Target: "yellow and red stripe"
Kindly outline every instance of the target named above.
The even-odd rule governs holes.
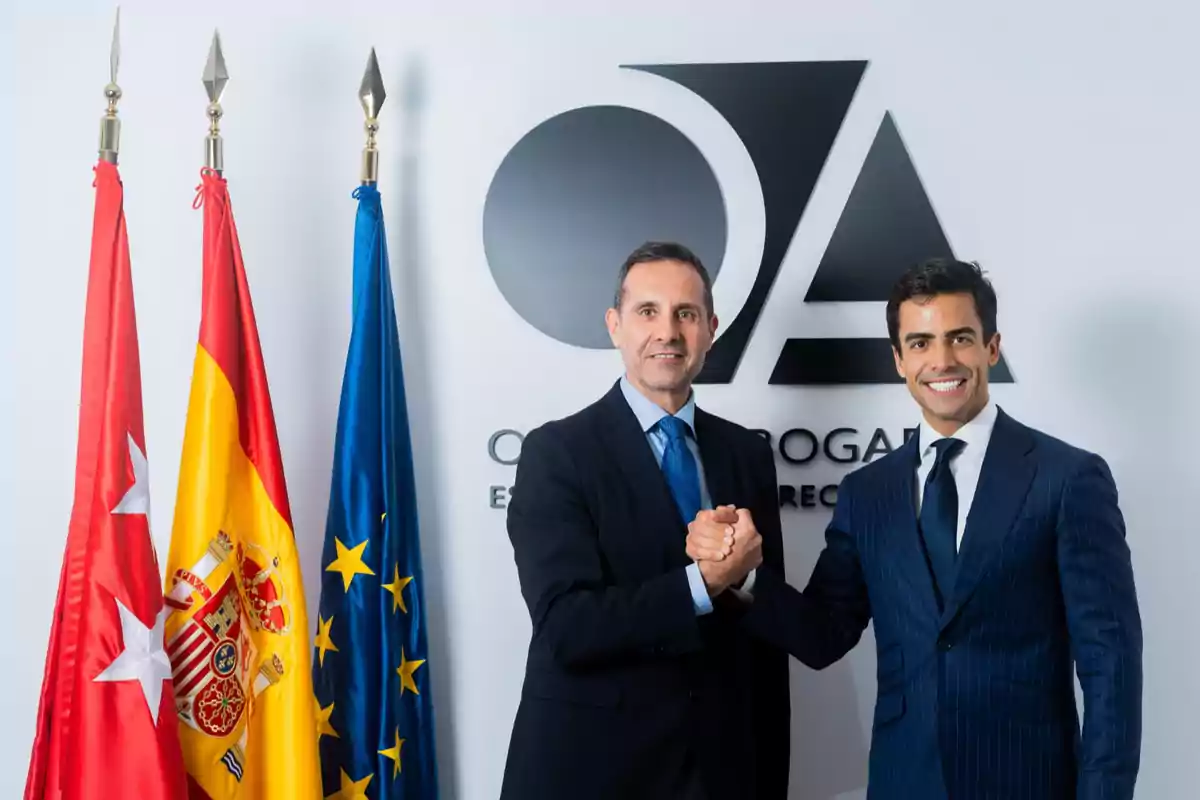
[[[193,711],[179,728],[194,798],[319,798],[321,793],[306,607],[279,444],[254,312],[225,179],[206,171],[201,188],[204,207],[204,279],[200,333],[194,366],[166,581],[175,609],[165,630],[180,702]],[[224,616],[203,605],[227,583],[238,601],[239,619],[230,629]],[[237,687],[230,683],[228,651],[239,637],[219,632],[240,629],[252,646],[238,649]],[[223,715],[204,710],[225,704]],[[240,719],[230,723],[240,702]]]

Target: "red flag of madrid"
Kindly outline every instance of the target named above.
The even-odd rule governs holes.
[[[37,722],[24,800],[73,800],[99,797],[186,798],[186,784],[173,699],[171,665],[163,649],[164,608],[159,567],[150,534],[148,471],[142,412],[140,365],[121,182],[116,165],[101,160],[96,167],[96,199],[83,340],[82,383],[74,499],[44,673]]]

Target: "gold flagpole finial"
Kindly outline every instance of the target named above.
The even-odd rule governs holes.
[[[359,91],[359,98],[366,117],[365,128],[367,139],[363,152],[361,181],[365,185],[375,185],[378,180],[378,151],[376,145],[376,135],[379,129],[377,118],[380,109],[384,102],[386,95],[374,47],[372,47]]]
[[[209,101],[207,112],[209,120],[209,132],[206,138],[206,150],[205,165],[220,175],[223,171],[223,140],[220,135],[219,121],[223,114],[220,100],[229,78],[221,45],[219,31],[215,30],[203,76],[203,81]]]
[[[105,114],[101,121],[99,156],[102,160],[115,165],[118,159],[120,132],[120,121],[117,116],[117,105],[123,93],[117,83],[120,51],[119,34],[120,11],[118,5],[114,24],[110,56],[110,81],[103,91],[108,104]]]

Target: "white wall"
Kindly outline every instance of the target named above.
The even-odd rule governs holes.
[[[884,109],[891,109],[952,245],[990,270],[1000,296],[1000,325],[1016,382],[993,393],[1018,418],[1109,457],[1127,517],[1146,631],[1145,738],[1139,798],[1187,798],[1200,698],[1194,677],[1200,646],[1192,610],[1200,606],[1193,500],[1200,470],[1188,457],[1197,439],[1194,297],[1200,289],[1192,233],[1199,217],[1194,35],[1200,13],[1185,3],[1009,2],[999,11],[954,3],[609,2],[605,11],[565,11],[562,2],[444,3],[438,14],[389,3],[164,3],[129,0],[122,5],[122,160],[136,285],[156,545],[166,553],[198,318],[201,213],[190,209],[203,153],[205,99],[200,79],[213,26],[220,26],[231,78],[224,102],[227,171],[255,302],[313,614],[341,372],[347,342],[354,189],[363,137],[356,92],[369,47],[375,45],[391,96],[381,117],[382,173],[418,461],[439,739],[447,797],[483,800],[497,796],[529,629],[501,513],[488,508],[488,485],[510,483],[514,471],[487,458],[486,439],[498,428],[526,429],[592,401],[618,375],[617,355],[562,346],[528,326],[505,304],[490,275],[481,244],[481,210],[491,176],[510,147],[540,120],[573,106],[602,101],[648,103],[698,141],[724,185],[755,188],[748,164],[713,113],[666,85],[616,68],[621,63],[865,58],[870,65],[733,385],[699,389],[702,405],[756,427],[828,429],[840,424],[897,432],[917,418],[903,387],[821,389],[766,386],[779,347],[789,335],[881,335],[882,307],[821,314],[801,307],[803,295]],[[4,151],[16,225],[5,241],[0,294],[11,308],[4,371],[14,410],[6,411],[0,477],[6,493],[0,710],[11,729],[0,755],[0,796],[17,797],[23,782],[72,492],[81,337],[92,198],[91,181],[112,17],[110,3],[18,0],[4,116],[16,142]],[[794,798],[862,798],[875,666],[869,639],[844,662],[819,676],[794,667]],[[803,585],[818,551],[825,511],[786,512],[790,580]],[[415,69],[423,86],[415,136],[401,137],[400,87]],[[752,204],[730,207],[730,237],[753,237],[763,212]],[[823,483],[843,473],[828,463],[801,470],[780,463],[785,483]],[[411,149],[413,169],[402,169],[402,146]]]

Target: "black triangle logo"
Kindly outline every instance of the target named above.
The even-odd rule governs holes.
[[[895,278],[912,265],[931,258],[953,258],[953,253],[889,111],[884,117],[806,295],[806,302],[842,301],[846,302],[885,301]]]
[[[913,264],[935,257],[955,257],[890,112],[886,112],[805,297],[805,302],[885,302],[896,277]],[[782,385],[899,383],[888,338],[792,339],[785,344],[769,382]],[[990,370],[989,381],[999,383],[1014,382],[1002,353],[998,364]]]

